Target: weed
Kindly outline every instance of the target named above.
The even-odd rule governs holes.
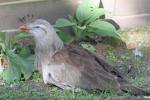
[[[21,32],[10,38],[6,37],[6,33],[2,32],[0,32],[0,45],[1,55],[0,53],[1,57],[1,61],[7,60],[8,64],[9,67],[5,70],[3,74],[3,78],[5,81],[10,83],[16,81],[20,80],[23,75],[24,79],[29,79],[32,74],[32,73],[35,69],[33,63],[33,58],[34,60],[33,56],[31,60],[31,57],[32,55],[29,48],[22,46],[19,45],[18,42],[19,41],[24,39],[31,38],[31,35],[27,34],[28,33],[21,31],[23,32]]]
[[[115,27],[111,24],[103,19],[101,19],[99,18],[107,13],[107,11],[103,8],[99,8],[100,0],[96,0],[94,3],[92,0],[80,0],[83,1],[79,5],[74,16],[69,16],[69,20],[64,18],[61,18],[56,21],[55,26],[57,32],[60,37],[64,42],[68,44],[74,42],[72,41],[79,42],[80,42],[88,37],[89,38],[91,38],[97,36],[106,36],[111,37],[118,38],[120,39],[119,35],[116,31]],[[60,30],[64,27],[71,27],[73,31],[73,36],[70,34],[66,33]]]

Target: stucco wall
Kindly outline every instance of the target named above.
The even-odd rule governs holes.
[[[150,23],[150,0],[102,0],[104,8],[108,9],[107,10],[111,12],[107,17],[108,18],[114,19],[120,26],[122,29],[127,28],[133,27],[146,25],[146,24]]]
[[[52,23],[53,25],[55,21],[55,20],[60,17],[65,17],[70,14],[73,14],[77,6],[79,0],[40,0],[37,2],[24,3],[12,4],[0,4],[0,30],[3,30],[16,28],[22,23],[18,23],[18,18],[22,17],[28,14],[30,15],[33,14],[34,16],[34,18],[42,18],[46,19]],[[147,24],[150,22],[150,0],[102,0],[102,1],[104,8],[111,12],[111,13],[107,15],[107,18],[113,19],[114,20],[119,24],[122,29],[127,28],[133,27],[140,26]],[[22,1],[32,1],[30,0],[19,0]],[[0,0],[3,2],[7,0]],[[13,0],[9,0],[7,1],[15,1]],[[35,1],[37,0],[33,0]]]
[[[61,17],[65,17],[69,15],[69,14],[73,14],[75,7],[76,9],[77,4],[77,0],[42,0],[44,1],[26,3],[10,4],[0,4],[0,30],[3,30],[17,28],[21,23],[18,22],[18,18],[20,18],[27,15],[27,14],[32,15],[33,13],[34,17],[35,18],[42,18],[46,19],[52,23],[53,24],[57,18]]]

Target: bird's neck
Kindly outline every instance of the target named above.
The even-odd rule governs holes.
[[[46,35],[43,39],[37,40],[36,41],[36,45],[35,52],[38,54],[43,55],[47,55],[48,52],[48,55],[52,55],[57,51],[63,48],[63,46],[64,46],[62,41],[58,36],[56,33],[52,35],[51,34],[47,36]]]

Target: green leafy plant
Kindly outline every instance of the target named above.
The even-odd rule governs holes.
[[[74,41],[76,41],[78,42],[86,38],[87,37],[91,37],[96,35],[101,36],[107,36],[116,38],[120,38],[116,31],[115,27],[111,24],[103,19],[100,19],[100,17],[105,15],[108,12],[105,9],[101,8],[99,8],[100,0],[81,0],[81,4],[79,4],[79,5],[74,16],[69,16],[69,19],[61,18],[57,20],[56,19],[55,27],[58,34],[62,40],[66,43],[70,43]],[[64,33],[66,32],[61,31],[61,27],[62,28],[64,27],[72,27],[73,32],[72,36],[71,34]]]
[[[7,67],[3,74],[3,78],[5,81],[9,83],[17,81],[21,79],[23,75],[24,80],[25,79],[29,79],[32,74],[32,73],[35,69],[33,64],[34,58],[31,53],[27,47],[23,47],[22,45],[22,49],[19,50],[19,46],[21,49],[21,46],[19,45],[19,41],[24,39],[31,38],[31,36],[25,32],[20,32],[14,36],[10,37],[11,38],[6,37],[6,33],[2,32],[0,32],[0,49],[1,51],[0,56],[1,54],[0,59],[2,63],[2,59],[3,61],[4,59],[8,61],[8,69]]]

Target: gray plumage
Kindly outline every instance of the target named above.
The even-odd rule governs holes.
[[[53,84],[63,89],[67,87],[77,87],[81,88],[88,89],[113,90],[119,93],[126,91],[130,92],[135,95],[150,95],[150,93],[144,91],[130,84],[116,69],[95,55],[88,51],[80,47],[76,46],[64,46],[62,40],[59,38],[54,29],[47,21],[42,19],[38,19],[28,25],[30,29],[29,31],[34,37],[36,45],[35,52],[36,58],[35,63],[38,68],[38,70],[42,73],[44,82],[46,84]]]

